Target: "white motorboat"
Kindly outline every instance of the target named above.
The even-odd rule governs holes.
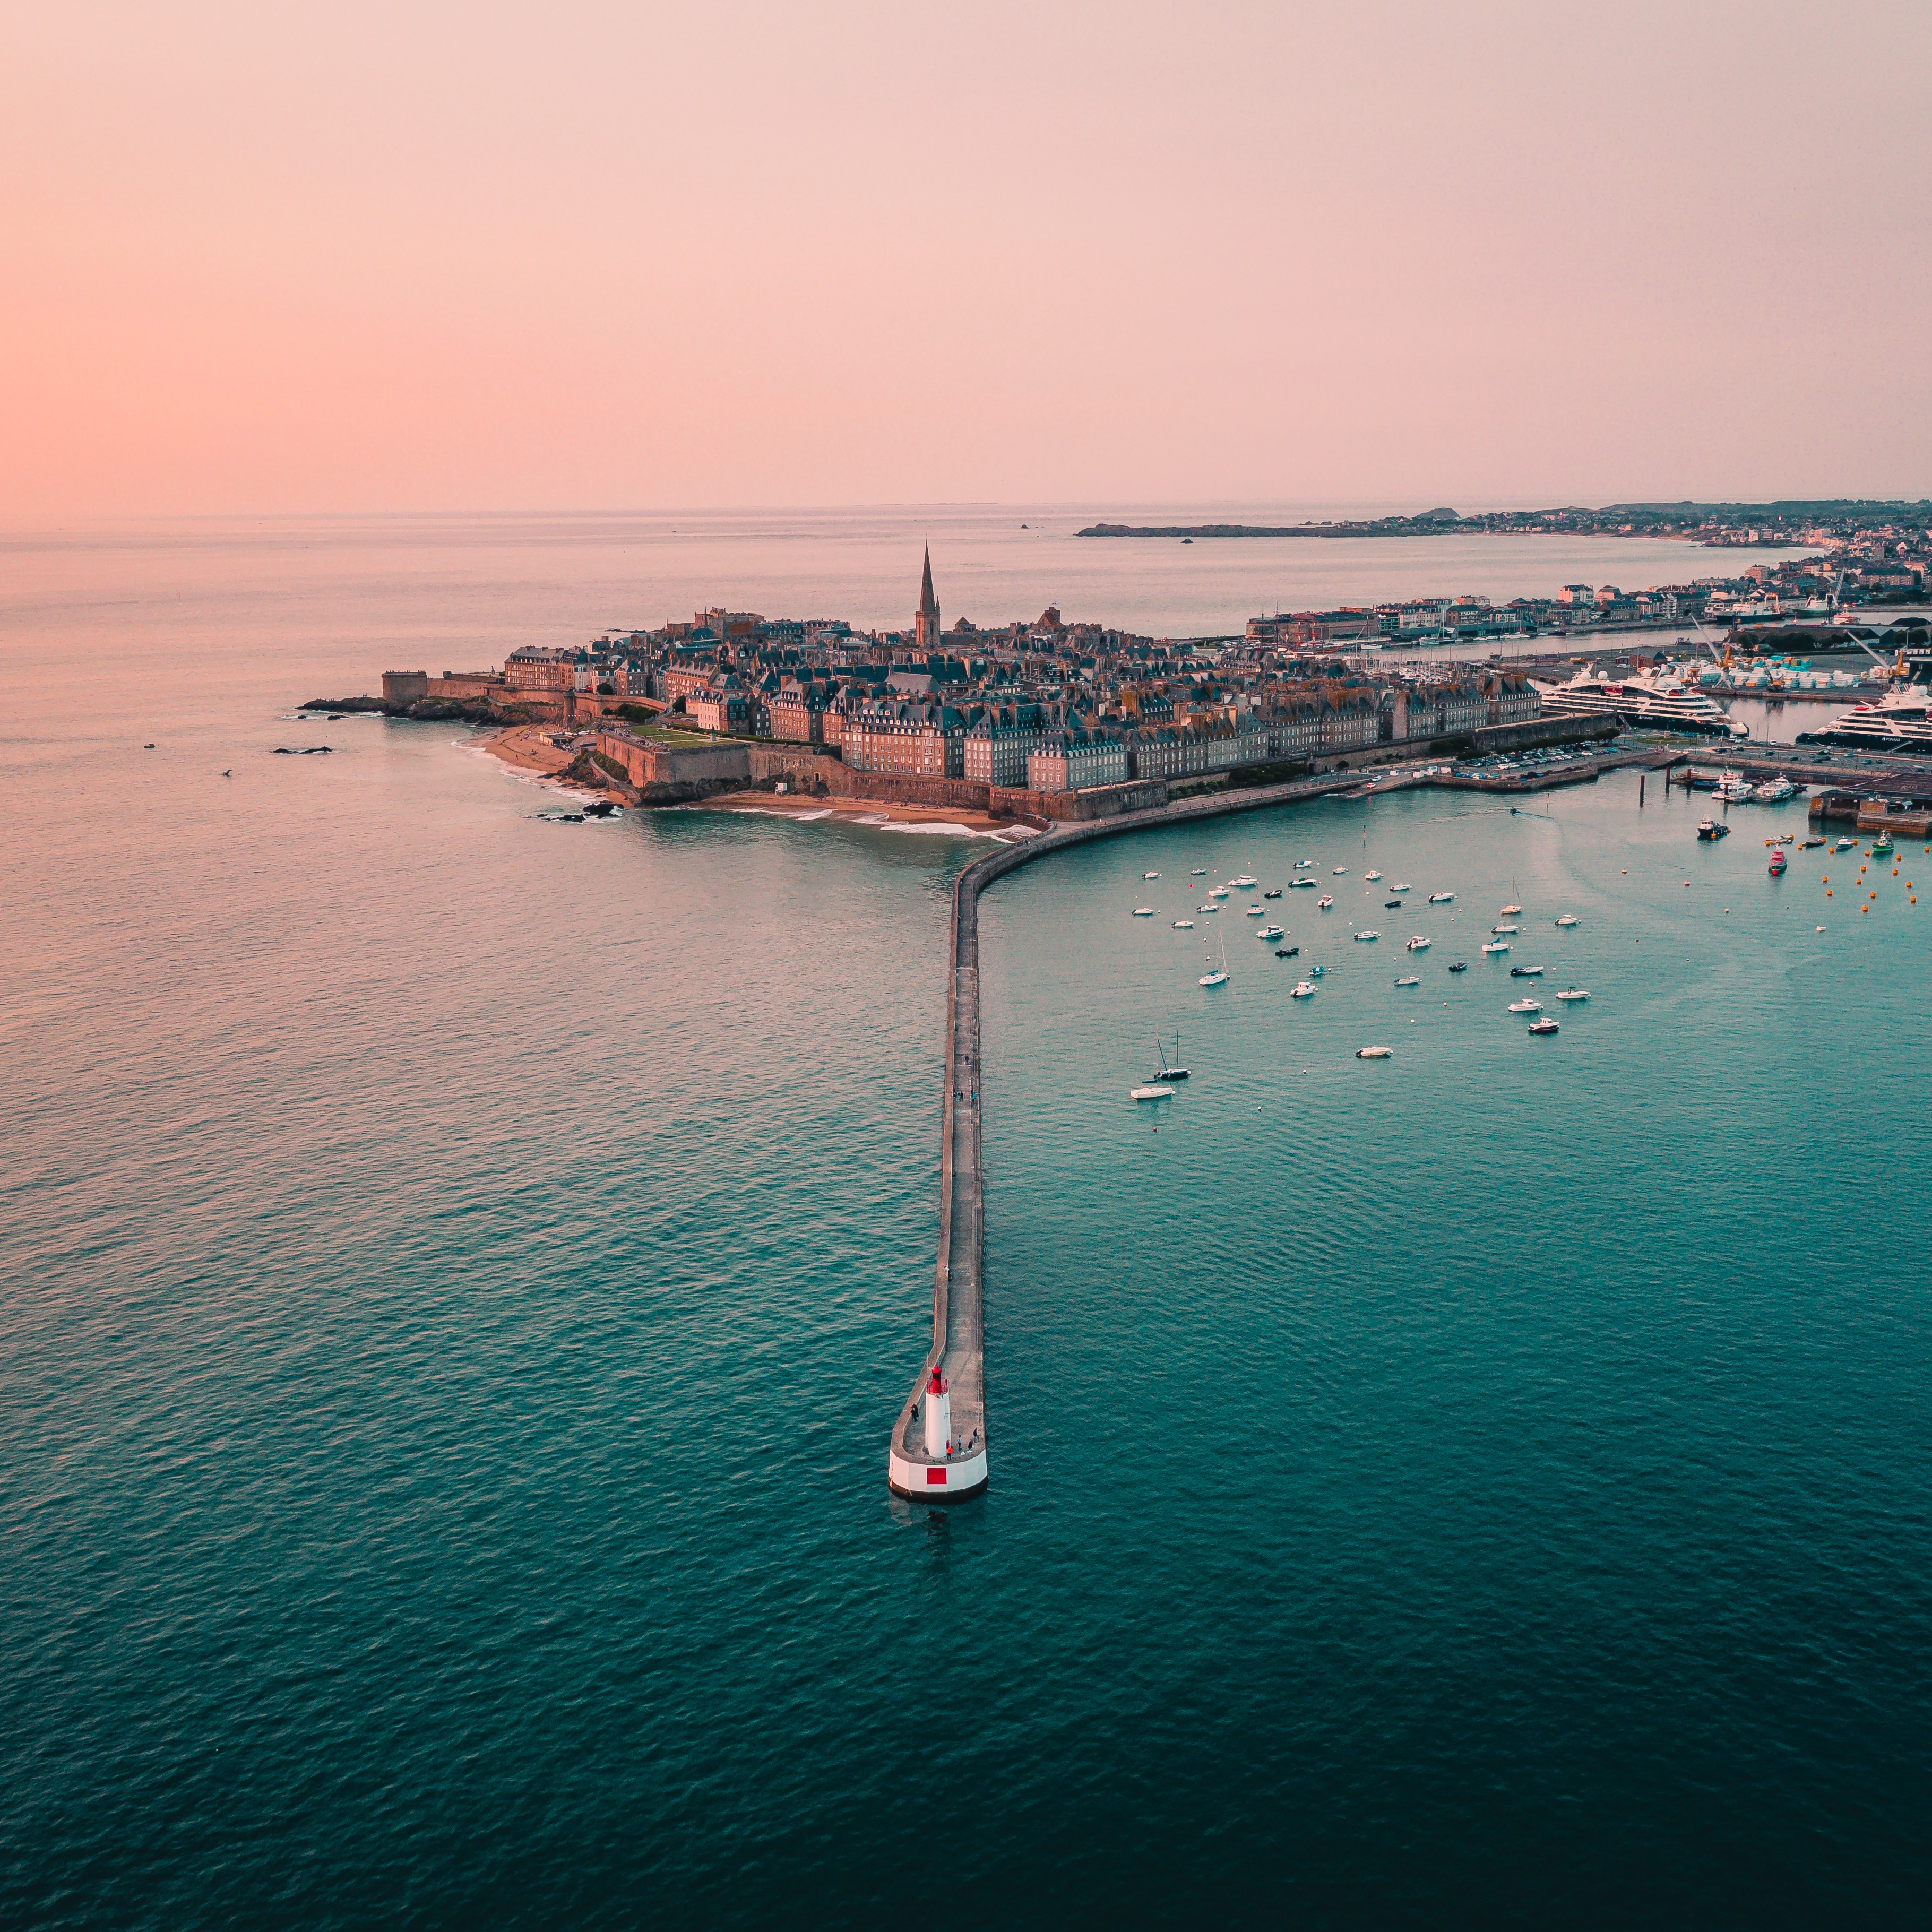
[[[1306,980],[1297,984],[1292,990],[1291,997],[1299,999],[1312,997],[1317,988]]]
[[[1420,982],[1419,976],[1408,975],[1399,977],[1394,982],[1396,987],[1401,988],[1418,986]]]
[[[1233,887],[1243,890],[1251,889],[1258,885],[1258,880],[1252,876],[1244,874],[1232,879],[1229,883]]]
[[[1363,1059],[1384,1059],[1391,1057],[1393,1049],[1385,1046],[1370,1046],[1357,1050],[1356,1057]]]
[[[1172,1086],[1156,1082],[1130,1088],[1130,1097],[1136,1102],[1153,1101],[1174,1097],[1175,1090]]]
[[[1572,986],[1557,993],[1556,996],[1559,1001],[1568,1002],[1588,1001],[1591,997],[1589,991]]]
[[[1506,904],[1500,909],[1501,916],[1509,917],[1520,915],[1524,909],[1520,904]]]
[[[1254,918],[1264,918],[1266,915],[1266,909],[1264,906],[1258,904],[1246,909],[1245,916]]]
[[[1204,876],[1208,868],[1202,867],[1191,868],[1190,872],[1190,876]]]
[[[1301,888],[1314,889],[1318,886],[1318,881],[1311,877],[1303,876],[1293,878],[1289,883],[1291,888]]]
[[[1727,772],[1714,790],[1714,795],[1719,801],[1726,803],[1749,802],[1755,795],[1755,787],[1739,773]]]
[[[1402,893],[1412,890],[1412,884],[1408,882],[1398,882],[1390,886],[1389,889],[1392,892]]]
[[[1210,902],[1198,906],[1196,910],[1198,914],[1205,914],[1218,913],[1220,909],[1217,904]]]
[[[1356,942],[1374,941],[1378,940],[1380,935],[1378,930],[1371,929],[1357,932],[1353,936]]]
[[[1514,1015],[1537,1012],[1543,1010],[1541,1002],[1526,998],[1509,1003],[1508,1011]]]
[[[1780,774],[1757,782],[1754,794],[1756,802],[1768,804],[1780,803],[1796,794],[1797,788]]]
[[[1173,922],[1174,929],[1190,930],[1192,929],[1194,923],[1192,919],[1181,919]]]
[[[1455,896],[1453,892],[1439,892],[1430,896],[1428,902],[1432,904],[1452,902]]]
[[[1580,924],[1578,916],[1566,914],[1558,917],[1555,923],[1558,928],[1571,928]]]
[[[1378,870],[1371,870],[1365,874],[1366,879],[1370,881],[1380,880],[1384,876],[1383,873]]]
[[[1540,965],[1514,965],[1510,969],[1510,976],[1517,978],[1541,976],[1545,968]]]
[[[1154,915],[1156,909],[1150,907],[1138,907],[1133,909],[1132,916],[1136,917],[1150,917]]]
[[[1286,936],[1286,929],[1276,925],[1270,925],[1260,930],[1257,934],[1258,938],[1264,942],[1270,942]]]
[[[1520,933],[1520,926],[1514,923],[1499,923],[1492,927],[1492,934],[1516,934]]]
[[[1334,868],[1332,875],[1338,877],[1346,876],[1346,868]]]
[[[1149,872],[1143,874],[1144,880],[1158,880],[1161,874],[1157,872]]]
[[[1302,869],[1312,867],[1316,862],[1312,858],[1304,857],[1294,862],[1294,869]]]
[[[1218,886],[1208,889],[1210,898],[1219,900],[1227,898],[1232,896],[1232,888],[1226,886]]]
[[[1853,849],[1856,842],[1854,839],[1846,837],[1840,837],[1835,842],[1832,848],[1834,852],[1841,852]]]
[[[1527,1030],[1530,1034],[1540,1036],[1554,1035],[1559,1030],[1558,1024],[1552,1017],[1545,1016],[1532,1024]]]
[[[1483,953],[1493,955],[1506,953],[1510,950],[1509,943],[1505,940],[1497,939],[1485,943],[1480,950]]]
[[[1318,910],[1324,910],[1332,908],[1334,902],[1332,896],[1324,895],[1317,902]]]
[[[1405,949],[1412,952],[1430,949],[1432,942],[1427,937],[1422,935],[1414,935],[1406,943]]]

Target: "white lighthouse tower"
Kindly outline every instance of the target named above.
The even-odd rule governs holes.
[[[932,1369],[926,1386],[924,1405],[924,1443],[927,1456],[942,1460],[948,1455],[950,1438],[950,1397],[948,1385],[937,1362]]]

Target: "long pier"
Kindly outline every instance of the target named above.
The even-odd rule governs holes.
[[[1190,798],[1155,808],[1054,829],[987,854],[964,868],[956,882],[952,908],[940,1149],[940,1218],[932,1346],[892,1430],[889,1451],[888,1480],[898,1493],[924,1502],[955,1501],[981,1492],[988,1478],[984,1382],[980,980],[977,905],[980,892],[1006,873],[1052,854],[1102,838],[1254,810],[1360,788],[1360,775],[1344,773]],[[926,1405],[943,1394],[946,1424],[929,1444]],[[936,1370],[942,1390],[931,1388]]]

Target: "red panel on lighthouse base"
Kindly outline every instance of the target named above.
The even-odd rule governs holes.
[[[928,1485],[936,1484],[943,1485],[946,1482],[946,1470],[942,1467],[929,1467],[926,1472],[926,1480]]]

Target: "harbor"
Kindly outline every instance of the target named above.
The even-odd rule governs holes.
[[[1766,783],[1786,776],[1795,789],[1832,784],[1809,804],[1814,819],[1827,799],[1852,800],[1850,817],[1862,830],[1922,827],[1921,818],[1871,816],[1866,798],[1836,789],[1850,782],[1874,790],[1874,772],[1837,754],[1772,759],[1731,747],[1704,750],[1623,739],[1604,746],[1552,748],[1533,755],[1548,761],[1543,768],[1513,772],[1438,764],[1388,769],[1364,784],[1361,774],[1334,773],[1186,799],[1098,821],[1051,825],[1034,838],[1000,848],[969,864],[955,880],[952,898],[942,1100],[940,1224],[931,1345],[893,1426],[889,1448],[888,1480],[895,1492],[925,1502],[961,1501],[982,1493],[990,1478],[985,1362],[982,1084],[980,898],[988,887],[1024,866],[1102,840],[1198,824],[1296,803],[1367,802],[1432,788],[1497,795],[1585,784],[1618,772],[1636,772],[1641,782],[1634,805],[1640,812],[1650,779],[1682,786],[1694,769],[1730,771]],[[1932,807],[1932,775],[1920,767],[1884,776]]]

